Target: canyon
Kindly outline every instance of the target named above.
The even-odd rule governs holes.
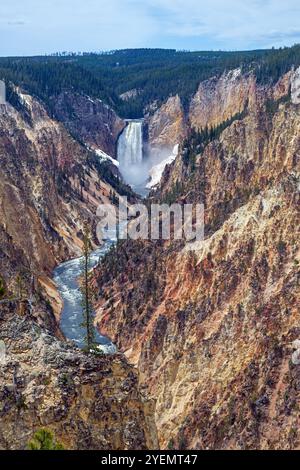
[[[141,384],[156,401],[156,421],[161,449],[262,449],[299,448],[299,415],[297,405],[299,398],[299,368],[292,361],[294,341],[299,340],[299,163],[299,110],[295,91],[289,99],[290,89],[297,89],[297,71],[286,74],[273,86],[258,86],[252,74],[244,76],[238,70],[202,83],[190,106],[190,119],[200,130],[205,126],[214,127],[235,116],[217,138],[212,140],[199,154],[195,148],[193,165],[186,158],[187,150],[183,144],[176,160],[166,168],[159,188],[150,194],[150,200],[168,200],[188,202],[201,202],[205,204],[205,241],[192,246],[177,242],[128,242],[121,245],[113,256],[104,260],[96,271],[96,290],[99,294],[97,316],[101,331],[110,336],[120,349],[139,370]]]
[[[18,88],[14,88],[14,106],[8,103],[0,107],[0,144],[1,166],[0,172],[1,232],[0,272],[5,284],[6,297],[13,299],[0,302],[0,338],[5,351],[0,366],[1,383],[0,388],[0,449],[24,449],[36,430],[45,427],[53,431],[67,449],[129,449],[157,447],[156,430],[153,420],[152,402],[143,397],[139,390],[137,375],[121,354],[89,358],[65,340],[59,326],[62,304],[51,275],[54,267],[61,262],[81,255],[83,223],[88,220],[96,226],[95,216],[98,204],[110,202],[110,193],[129,189],[118,181],[107,162],[101,162],[98,156],[76,140],[62,123],[52,118],[43,103]],[[103,119],[96,112],[95,121]],[[106,142],[112,137],[108,130]],[[113,185],[106,181],[103,172]],[[104,138],[102,128],[99,134]]]
[[[51,430],[64,446],[71,449],[299,449],[299,426],[300,373],[298,357],[300,334],[299,315],[300,245],[299,215],[300,201],[300,146],[299,69],[293,67],[272,83],[260,83],[254,69],[231,68],[201,81],[187,103],[177,92],[160,102],[155,100],[147,106],[141,119],[126,119],[104,101],[73,90],[65,90],[50,98],[48,106],[42,99],[14,84],[9,104],[0,105],[0,271],[9,299],[0,304],[0,337],[6,353],[0,357],[0,449],[24,449],[36,430],[44,427]],[[90,221],[93,249],[99,249],[95,233],[97,206],[125,195],[133,202],[141,199],[128,185],[139,192],[141,182],[145,190],[152,157],[154,166],[146,202],[204,203],[205,209],[205,238],[204,242],[166,241],[127,241],[118,243],[94,266],[92,285],[99,333],[111,339],[118,349],[105,355],[86,354],[65,338],[61,327],[62,299],[53,280],[53,270],[60,264],[81,256],[84,221]],[[142,179],[135,188],[135,169],[146,164]],[[141,95],[130,90],[121,98],[127,103]],[[22,278],[22,300],[16,298],[18,276]]]

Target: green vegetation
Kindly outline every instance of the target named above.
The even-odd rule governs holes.
[[[130,202],[134,201],[136,196],[130,186],[126,184],[117,176],[113,172],[109,163],[104,161],[100,162],[96,155],[93,153],[89,153],[87,162],[90,168],[94,168],[97,172],[99,178],[104,180],[114,188],[119,195],[123,196],[127,196]],[[85,174],[82,174],[83,179]]]
[[[291,70],[292,66],[298,67],[300,64],[300,45],[296,45],[292,47],[288,47],[277,49],[273,49],[266,54],[262,56],[258,62],[255,66],[255,71],[258,83],[263,84],[274,84],[278,81],[281,76]]]
[[[285,103],[289,102],[290,98],[290,92],[289,94],[278,99],[279,100],[270,99],[266,101],[266,111],[269,117],[270,115],[271,119],[276,113],[278,110],[280,105]]]
[[[184,153],[183,154],[183,160],[185,164],[190,164],[193,166],[195,158],[198,154],[202,153],[206,146],[211,142],[219,138],[223,131],[230,126],[234,121],[245,119],[247,112],[247,105],[242,112],[236,114],[229,119],[214,127],[202,129],[200,130],[192,129],[188,138],[183,144]]]
[[[91,72],[80,66],[68,61],[53,60],[40,57],[42,58],[35,58],[0,59],[0,77],[4,78],[6,82],[10,81],[21,86],[32,94],[42,99],[52,111],[51,97],[55,97],[65,90],[69,90],[85,94],[105,100],[109,104],[114,105],[114,97],[112,91],[106,91],[100,79]],[[16,105],[16,97],[8,87],[7,99],[12,105]]]
[[[6,293],[5,283],[2,277],[0,275],[0,299],[1,301],[4,297]]]
[[[172,438],[168,443],[168,447],[167,445],[168,450],[173,450],[175,445],[174,443],[174,439]]]
[[[19,272],[16,277],[16,295],[17,299],[21,300],[26,296],[25,283],[25,276],[23,273]]]
[[[50,431],[46,429],[41,429],[36,432],[31,440],[29,441],[28,446],[28,450],[64,450],[64,448],[62,444],[57,441],[56,440],[53,433]]]
[[[192,128],[186,140],[182,144],[182,158],[187,170],[188,177],[181,181],[176,180],[169,191],[162,196],[162,201],[170,205],[178,201],[183,195],[193,188],[197,187],[197,192],[198,196],[202,193],[204,198],[205,187],[203,185],[203,181],[199,177],[197,185],[195,181],[196,157],[202,153],[208,144],[218,139],[225,129],[232,125],[235,121],[244,119],[248,112],[248,106],[246,105],[243,111],[235,114],[229,119],[214,127],[201,129],[199,130]],[[204,202],[203,197],[200,201]],[[192,196],[192,192],[190,191],[190,196]]]
[[[27,408],[26,402],[25,401],[25,397],[23,395],[19,395],[17,396],[16,397],[16,406],[19,412],[22,410],[26,410]]]
[[[94,320],[94,315],[91,296],[91,292],[90,283],[91,280],[90,267],[91,239],[89,227],[86,223],[84,227],[83,242],[83,282],[81,290],[82,290],[82,301],[84,320],[82,324],[86,331],[85,341],[87,350],[93,347],[95,343],[95,336],[93,320]]]
[[[176,180],[169,192],[166,193],[162,198],[162,202],[167,204],[170,205],[174,203],[178,202],[178,198],[184,193],[184,183],[182,183],[177,180]]]
[[[287,246],[286,242],[285,242],[282,240],[280,240],[277,246],[277,249],[280,256],[282,257],[286,254],[287,250]]]
[[[113,297],[113,287],[107,290],[106,286],[113,286],[114,282],[119,282],[123,286],[128,286],[121,292],[121,304],[117,307],[123,310],[121,314],[129,320],[135,315],[143,315],[143,311],[146,317],[150,318],[153,309],[162,297],[164,290],[166,277],[164,264],[162,258],[163,245],[161,240],[153,242],[145,243],[143,241],[123,240],[112,246],[110,251],[102,258],[99,265],[96,269],[96,274],[99,297],[109,300]],[[169,249],[175,249],[176,243]],[[113,308],[113,301],[109,307]]]
[[[122,117],[135,118],[141,117],[146,106],[155,101],[160,103],[166,100],[170,95],[179,94],[184,104],[188,104],[190,98],[195,92],[200,82],[214,76],[220,76],[224,71],[240,67],[247,73],[252,70],[256,73],[258,83],[275,83],[283,73],[300,64],[300,45],[289,48],[236,52],[194,52],[159,49],[138,49],[113,51],[108,53],[56,54],[52,56],[24,58],[0,58],[0,77],[20,85],[46,102],[52,110],[52,98],[66,89],[86,94],[94,98],[100,98],[113,107]],[[120,100],[120,95],[130,90],[136,90],[136,94],[127,101]],[[17,98],[8,89],[8,99],[13,105]]]

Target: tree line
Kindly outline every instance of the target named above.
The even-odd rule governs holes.
[[[113,51],[109,53],[91,53],[69,54],[23,58],[0,58],[0,78],[16,83],[42,99],[52,108],[51,99],[63,91],[70,90],[88,95],[94,98],[100,98],[115,109],[121,117],[132,118],[140,118],[149,104],[155,101],[160,104],[172,95],[178,94],[186,107],[200,82],[214,76],[219,76],[225,71],[240,67],[245,72],[255,71],[258,82],[263,84],[277,81],[280,76],[292,68],[300,65],[300,45],[295,46],[277,49],[235,52],[206,52],[200,51],[194,52],[158,49],[145,49]],[[139,92],[125,102],[119,96],[131,89]]]

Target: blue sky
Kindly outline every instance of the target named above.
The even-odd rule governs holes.
[[[1,0],[0,11],[0,56],[44,54],[59,51],[92,51],[142,47],[156,47],[197,50],[234,50],[275,47],[300,43],[300,4],[299,0],[213,0],[55,0]]]

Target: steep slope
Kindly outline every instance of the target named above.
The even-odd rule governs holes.
[[[176,161],[166,169],[159,191],[152,195],[157,200],[205,203],[205,242],[186,247],[183,242],[132,242],[122,243],[115,252],[100,265],[96,279],[99,294],[98,319],[100,325],[139,368],[142,383],[157,400],[156,419],[161,447],[212,449],[299,448],[299,415],[297,411],[299,396],[299,364],[292,362],[293,342],[299,338],[299,296],[300,232],[299,228],[300,176],[300,114],[297,102],[297,72],[287,73],[274,87],[258,85],[253,75],[241,76],[238,72],[201,84],[191,108],[195,128],[214,127],[208,139],[200,133],[193,143],[188,139]]]
[[[128,189],[111,173],[110,165],[101,163],[96,153],[90,152],[71,136],[63,124],[51,118],[42,102],[14,86],[10,92],[10,103],[0,107],[0,273],[5,285],[5,300],[0,300],[0,449],[24,449],[36,430],[43,428],[51,429],[67,449],[144,449],[158,447],[154,422],[154,404],[140,393],[137,374],[122,355],[104,356],[87,355],[66,341],[60,343],[57,338],[63,339],[58,324],[61,304],[56,287],[51,279],[53,269],[58,263],[81,253],[83,223],[88,220],[93,230],[97,222],[96,209],[101,202],[108,203],[112,192],[128,194]]]
[[[210,127],[215,126],[225,121],[238,112],[242,112],[244,109],[251,93],[255,90],[255,78],[253,74],[246,76],[242,74],[241,69],[236,69],[224,74],[219,78],[214,77],[204,82],[201,82],[196,93],[193,97],[190,104],[189,115],[191,126],[198,129],[208,126]]]
[[[184,111],[179,95],[171,97],[160,107],[154,110],[146,116],[147,141],[150,151],[155,153],[164,151],[165,152],[169,152],[173,149],[175,145],[182,141],[186,134],[187,127],[186,124],[186,120]]]
[[[108,165],[101,165],[97,156],[89,152],[70,136],[64,126],[50,117],[42,103],[19,89],[14,89],[11,100],[14,105],[8,104],[0,107],[0,203],[2,216],[0,233],[2,238],[0,265],[1,272],[10,287],[18,273],[22,272],[25,282],[32,275],[38,280],[48,278],[57,262],[79,254],[81,243],[81,230],[83,221],[91,219],[95,225],[94,217],[98,204],[102,201],[107,202],[111,187],[104,178],[118,185],[117,180],[111,173]]]
[[[100,149],[112,157],[116,159],[116,143],[118,138],[125,126],[125,122],[117,116],[117,114],[107,105],[100,100],[92,99],[79,93],[69,92],[65,91],[58,96],[52,99],[53,107],[56,117],[64,123],[71,133],[77,137],[82,142],[90,146],[91,148]]]
[[[1,338],[5,345],[5,355],[0,357],[0,449],[19,450],[25,449],[35,431],[44,428],[52,430],[59,441],[68,449],[90,450],[113,449],[119,450],[157,448],[157,442],[153,414],[154,403],[145,399],[139,391],[137,375],[133,368],[129,366],[122,355],[106,356],[97,356],[85,355],[70,344],[61,343],[34,322],[24,302],[22,316],[18,315],[19,305],[12,302],[1,308],[0,315]]]

